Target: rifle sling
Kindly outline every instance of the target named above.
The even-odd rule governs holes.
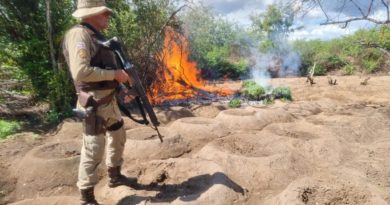
[[[146,118],[145,114],[142,114],[143,113],[145,112],[141,111],[141,115],[142,115],[143,119],[141,120],[137,119],[134,117],[132,115],[123,104],[118,101],[118,106],[122,113],[124,114],[132,120],[140,124],[145,124],[145,125],[149,124],[149,122]],[[138,108],[141,110],[142,110],[142,106],[141,108],[138,104]]]

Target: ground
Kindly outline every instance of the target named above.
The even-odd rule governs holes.
[[[158,115],[163,124],[160,129],[165,138],[163,143],[160,143],[153,130],[126,120],[127,140],[124,156],[123,174],[138,178],[138,185],[131,187],[123,186],[111,189],[106,186],[107,178],[104,165],[99,166],[99,174],[102,179],[96,188],[97,199],[107,205],[150,204],[244,204],[253,205],[264,204],[268,205],[279,204],[287,205],[296,204],[390,204],[390,103],[390,76],[376,76],[369,79],[366,85],[361,85],[365,77],[350,76],[346,77],[332,77],[337,80],[337,85],[329,85],[327,77],[314,77],[315,85],[306,84],[306,78],[284,78],[271,80],[272,86],[285,85],[290,86],[294,102],[277,101],[273,104],[250,106],[237,109],[229,109],[217,103],[203,106],[175,107],[158,110]],[[78,204],[79,195],[75,185],[79,158],[81,135],[81,124],[71,119],[67,119],[53,132],[45,134],[21,133],[8,140],[0,142],[0,204],[31,205]]]

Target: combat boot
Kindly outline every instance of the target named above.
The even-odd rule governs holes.
[[[112,188],[123,185],[127,186],[131,186],[133,182],[125,176],[121,174],[121,167],[119,166],[115,167],[108,167],[108,172],[109,180],[108,185],[111,189]]]
[[[96,200],[94,194],[94,187],[89,188],[80,190],[81,196],[81,201],[80,199],[81,205],[101,205]]]

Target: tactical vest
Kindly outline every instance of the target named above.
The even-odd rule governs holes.
[[[116,57],[112,50],[105,48],[97,43],[97,41],[106,41],[105,37],[88,24],[83,23],[74,27],[80,27],[91,30],[93,33],[91,34],[92,42],[97,49],[96,54],[91,57],[90,64],[91,67],[98,67],[102,69],[110,70],[114,70],[119,68]],[[74,82],[76,90],[79,94],[81,90],[82,91],[87,92],[97,90],[101,90],[114,89],[118,87],[119,83],[114,80],[111,81],[88,82],[84,82],[76,81]],[[69,56],[67,51],[64,45],[64,51],[63,51],[66,61],[69,67]]]
[[[80,111],[86,113],[83,122],[84,133],[88,135],[93,135],[104,134],[106,130],[110,131],[114,131],[120,129],[123,125],[123,120],[117,122],[107,127],[106,122],[102,117],[96,114],[98,107],[99,107],[112,101],[114,97],[115,90],[103,98],[97,99],[88,93],[89,91],[104,90],[108,90],[115,89],[120,85],[116,80],[109,81],[87,82],[74,81],[75,88],[78,94],[78,101],[82,107],[86,108],[87,111],[91,106],[92,109],[90,113],[86,111]],[[90,64],[91,67],[98,67],[101,69],[114,70],[119,68],[117,62],[115,54],[110,50],[99,45],[97,41],[107,41],[102,34],[101,34],[88,24],[83,23],[80,25],[76,25],[76,27],[83,27],[84,29],[88,29],[92,31],[91,38],[95,48],[97,49],[95,54],[91,57]],[[63,47],[63,51],[66,61],[70,67],[69,59],[69,55],[65,45]]]

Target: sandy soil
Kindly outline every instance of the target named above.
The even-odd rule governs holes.
[[[102,179],[96,188],[96,197],[106,205],[157,204],[203,204],[238,205],[244,204],[287,205],[386,204],[390,203],[390,128],[390,76],[371,77],[366,86],[360,84],[364,79],[357,76],[336,77],[338,85],[329,85],[327,77],[315,78],[316,84],[309,86],[304,78],[272,79],[272,85],[286,85],[291,87],[294,102],[278,101],[271,105],[231,109],[215,104],[205,106],[175,107],[159,110],[158,115],[163,123],[161,131],[165,137],[165,143],[159,142],[151,128],[139,126],[126,119],[126,126],[128,139],[124,156],[125,160],[123,171],[127,176],[138,178],[138,184],[133,187],[108,188],[104,164],[99,167],[99,174]],[[75,186],[79,159],[81,124],[72,120],[65,120],[55,133],[40,136],[29,133],[22,133],[9,140],[0,143],[0,204],[31,205],[78,204],[78,192]]]

